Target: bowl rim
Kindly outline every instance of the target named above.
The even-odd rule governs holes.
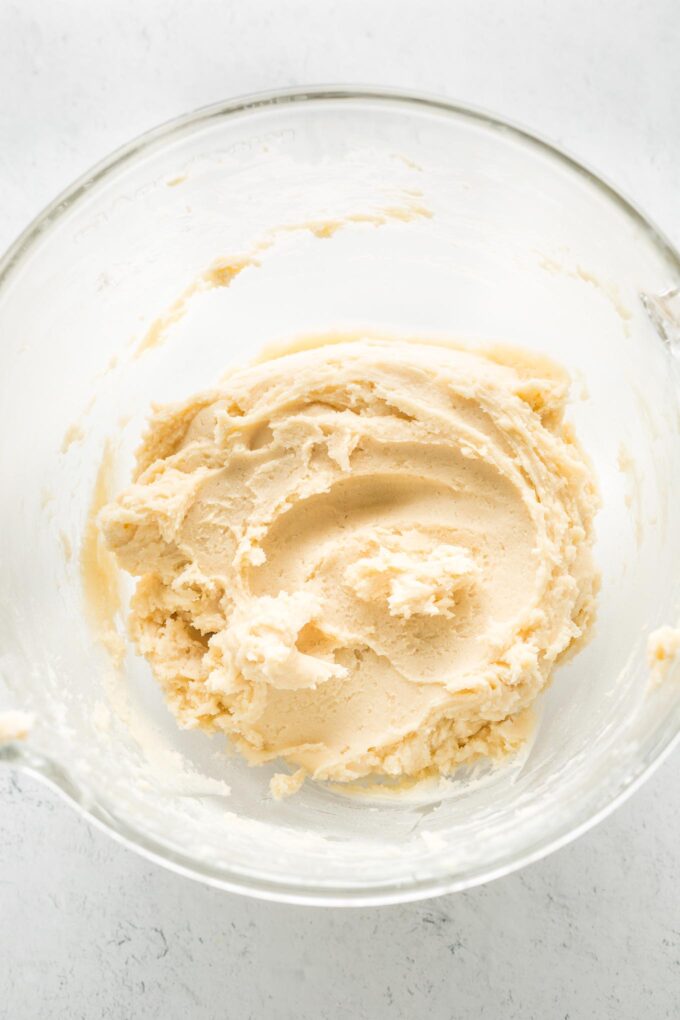
[[[118,842],[170,870],[221,889],[262,899],[294,904],[337,906],[370,906],[415,901],[470,888],[511,873],[552,853],[591,829],[624,802],[666,758],[680,739],[680,726],[668,727],[646,758],[640,757],[615,785],[605,804],[588,806],[587,810],[538,840],[519,853],[513,851],[493,864],[468,868],[462,873],[402,881],[376,886],[331,886],[268,878],[256,873],[250,875],[201,863],[129,824],[104,806],[103,798],[99,804],[69,775],[67,769],[20,744],[0,746],[0,760],[23,769],[57,791],[83,815]],[[363,101],[418,108],[466,119],[497,131],[503,131],[555,158],[572,172],[582,176],[646,232],[659,253],[680,276],[680,254],[665,233],[628,198],[603,177],[536,132],[480,108],[423,92],[361,85],[312,85],[252,93],[204,106],[148,130],[106,156],[67,187],[32,220],[0,258],[0,294],[41,236],[95,185],[152,146],[186,129],[228,116],[301,103]]]

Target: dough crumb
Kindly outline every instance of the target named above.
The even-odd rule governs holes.
[[[275,800],[280,800],[292,795],[299,791],[303,784],[306,776],[305,769],[299,769],[294,774],[277,773],[270,779],[270,791]]]
[[[33,714],[18,710],[7,710],[0,713],[0,743],[15,741],[22,741],[27,739],[34,724],[34,718]]]
[[[391,615],[409,619],[412,615],[451,616],[455,603],[455,592],[470,585],[476,573],[475,562],[465,549],[451,544],[427,541],[413,531],[383,538],[373,543],[376,551],[359,559],[348,567],[344,575],[345,582],[362,601],[386,600]]]
[[[654,630],[648,638],[647,651],[652,687],[661,684],[680,655],[680,626],[674,627],[667,625]]]

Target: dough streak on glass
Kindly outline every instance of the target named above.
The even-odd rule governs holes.
[[[463,350],[436,344],[364,339],[293,353],[233,371],[220,388],[155,411],[140,449],[133,483],[99,514],[99,526],[122,567],[139,578],[129,617],[133,639],[150,664],[181,726],[225,731],[252,764],[280,758],[296,770],[288,788],[295,790],[306,776],[343,782],[369,775],[408,777],[449,772],[481,756],[500,757],[517,749],[530,728],[530,707],[561,657],[585,638],[593,615],[598,579],[591,555],[593,518],[598,502],[592,470],[563,415],[569,390],[567,374],[548,359],[515,349]],[[277,796],[287,792],[286,779],[280,775],[273,786]]]

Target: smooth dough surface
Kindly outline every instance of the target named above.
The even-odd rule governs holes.
[[[365,339],[307,350],[236,370],[218,389],[155,411],[138,456],[135,480],[98,518],[106,541],[124,568],[139,578],[131,609],[131,631],[140,651],[149,661],[181,726],[224,730],[252,763],[280,758],[297,768],[291,790],[307,776],[344,782],[372,774],[402,777],[449,771],[481,755],[499,757],[519,746],[528,729],[528,708],[550,679],[554,664],[588,634],[598,582],[591,555],[592,521],[598,502],[592,471],[563,416],[568,394],[568,376],[549,360],[516,349],[466,350],[430,344]],[[278,777],[276,795],[287,791]]]

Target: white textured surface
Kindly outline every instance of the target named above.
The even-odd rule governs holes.
[[[428,1016],[436,1020],[564,1020],[674,1018],[680,1014],[680,819],[677,751],[636,797],[594,831],[544,862],[481,889],[419,905],[355,911],[292,908],[241,900],[172,876],[112,843],[31,778],[0,772],[0,1018],[186,1018],[351,1018],[371,1020]],[[0,248],[5,245],[55,193],[113,148],[159,121],[226,96],[278,86],[333,81],[387,84],[433,91],[487,107],[545,134],[597,169],[636,201],[680,244],[680,118],[680,14],[675,0],[573,0],[569,2],[449,0],[248,0],[97,0],[0,0]]]

